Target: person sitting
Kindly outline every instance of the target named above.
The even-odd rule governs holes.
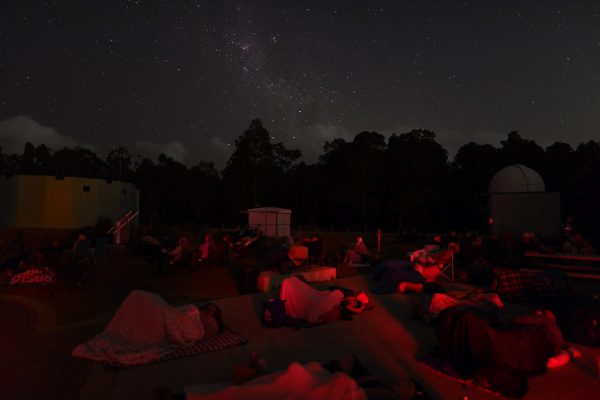
[[[135,290],[128,295],[104,331],[91,340],[76,347],[73,351],[73,356],[100,361],[115,362],[125,365],[132,365],[154,361],[173,351],[175,347],[187,345],[196,341],[214,336],[221,332],[224,328],[221,312],[217,306],[211,303],[201,308],[194,305],[187,305],[180,307],[175,307],[170,305],[158,295],[140,290]]]
[[[233,248],[233,243],[231,239],[228,235],[224,235],[220,241],[215,244],[213,254],[214,252],[214,259],[216,265],[225,267],[229,266],[230,253]]]
[[[76,253],[78,249],[78,246],[81,246],[81,243],[87,240],[87,236],[85,234],[81,233],[82,234],[79,234],[71,249],[71,250],[72,253]]]
[[[362,263],[369,263],[371,260],[371,254],[364,242],[362,236],[357,236],[355,242],[352,247],[346,250],[344,257],[343,264],[346,265],[350,265]]]
[[[314,323],[329,322],[344,319],[350,319],[354,315],[362,312],[369,300],[364,291],[353,297],[350,293],[344,293],[341,289],[327,290],[317,290],[296,276],[292,276],[283,280],[281,286],[279,297],[284,301],[287,316],[293,319],[305,321],[309,323]]]
[[[160,275],[162,274],[164,262],[168,255],[168,253],[163,244],[159,239],[149,234],[145,234],[145,235],[141,237],[139,241],[140,245],[140,250],[146,262],[150,265],[156,264],[156,268],[155,275]]]
[[[215,261],[214,256],[215,244],[212,235],[207,233],[204,237],[204,242],[198,246],[197,253],[197,258],[195,261],[199,267],[206,266],[210,270]]]
[[[303,244],[299,237],[293,237],[292,243],[287,252],[287,258],[294,268],[296,269],[304,264],[308,263],[308,257],[309,251],[308,247]]]
[[[187,238],[181,238],[178,242],[177,246],[168,253],[169,264],[178,267],[185,267],[190,264],[191,252],[189,246],[189,242]]]
[[[585,255],[591,255],[596,254],[596,249],[587,241],[584,238],[581,233],[577,233],[572,235],[569,239],[564,242],[563,248],[565,252],[570,254]]]
[[[497,391],[506,396],[522,397],[526,393],[528,377],[544,373],[547,368],[553,368],[566,364],[570,359],[582,355],[575,349],[566,349],[561,332],[556,325],[556,317],[551,312],[538,310],[532,315],[527,315],[513,319],[508,327],[493,327],[485,320],[466,310],[458,308],[451,308],[440,312],[436,333],[442,354],[459,374],[465,378],[474,377],[476,383],[482,387]]]
[[[398,292],[402,293],[409,292],[421,292],[426,288],[425,284],[432,284],[440,274],[445,265],[451,262],[454,253],[459,247],[454,245],[454,243],[450,243],[448,249],[442,250],[437,244],[425,246],[423,249],[415,251],[410,256],[413,273],[408,268],[406,273],[400,277],[400,282],[398,285]],[[438,284],[427,287],[431,291],[439,291]]]
[[[309,258],[312,263],[318,263],[323,265],[323,250],[322,241],[320,237],[313,235],[314,236],[303,238],[302,242],[308,249],[309,254]]]
[[[65,248],[58,239],[52,239],[49,245],[42,250],[44,259],[49,266],[56,270],[61,268],[64,261],[63,259],[65,255]]]

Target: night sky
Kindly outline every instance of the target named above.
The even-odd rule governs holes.
[[[260,118],[276,140],[303,151],[306,161],[314,163],[325,141],[339,137],[350,139],[363,129],[388,135],[416,128],[432,129],[450,154],[469,141],[498,145],[512,129],[544,146],[560,140],[575,144],[600,137],[600,1],[445,1],[193,1],[5,1],[0,2],[0,144],[5,152],[22,152],[24,142],[45,143],[54,149],[81,144],[103,155],[112,146],[126,145],[132,153],[155,157],[160,151],[189,164],[208,159],[221,168],[231,153],[234,142],[255,116]]]

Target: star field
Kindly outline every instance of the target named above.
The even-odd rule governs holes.
[[[600,5],[594,1],[512,3],[481,1],[454,2],[340,1],[325,2],[263,1],[243,2],[221,1],[169,2],[141,1],[84,3],[23,1],[1,2],[0,13],[0,122],[27,115],[35,126],[54,128],[55,133],[98,148],[123,144],[135,153],[137,149],[160,149],[176,142],[184,161],[215,160],[220,167],[230,154],[233,142],[255,116],[261,118],[276,140],[301,149],[308,161],[315,161],[325,140],[341,137],[348,139],[362,130],[400,133],[416,127],[436,131],[439,142],[452,152],[469,141],[497,144],[512,129],[544,146],[560,140],[574,144],[597,138],[600,126]]]

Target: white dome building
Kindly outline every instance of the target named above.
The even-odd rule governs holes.
[[[560,227],[560,193],[546,193],[543,178],[534,170],[521,164],[512,164],[498,171],[491,179],[488,188],[488,204],[490,229],[492,234],[501,235],[517,235],[527,232],[540,233],[547,236],[558,236]]]
[[[520,193],[545,192],[545,186],[544,181],[540,175],[534,170],[521,164],[512,164],[498,171],[492,178],[489,185],[488,193]]]

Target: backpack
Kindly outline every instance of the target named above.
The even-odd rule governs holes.
[[[261,316],[261,321],[262,325],[266,327],[279,328],[285,325],[287,320],[286,316],[285,307],[284,301],[278,298],[271,298],[263,301]]]

